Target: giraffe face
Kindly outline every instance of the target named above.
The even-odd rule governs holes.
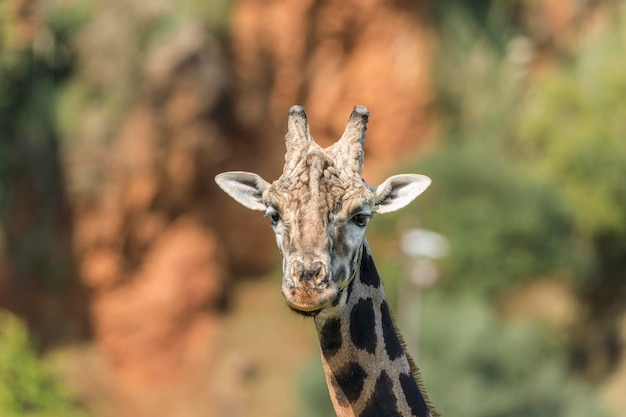
[[[341,169],[331,152],[314,147],[312,151],[303,156],[298,164],[271,185],[264,195],[265,214],[270,220],[282,258],[283,275],[282,292],[289,307],[296,312],[307,315],[315,315],[323,309],[339,305],[342,301],[341,296],[358,267],[360,251],[368,223],[374,212],[375,194],[364,183],[357,173]]]
[[[216,176],[216,182],[224,191],[241,204],[253,210],[263,211],[270,220],[282,258],[282,292],[290,309],[305,315],[315,315],[325,309],[342,308],[346,301],[346,289],[359,265],[366,226],[373,215],[391,212],[406,206],[430,185],[430,179],[424,175],[410,174],[392,176],[377,187],[369,187],[362,178],[363,150],[365,130],[369,112],[364,106],[355,106],[340,141],[324,150],[312,140],[303,107],[293,106],[289,113],[289,130],[286,136],[287,152],[282,176],[271,184],[256,174],[247,172],[226,172]]]

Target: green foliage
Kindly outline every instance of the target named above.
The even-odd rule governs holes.
[[[68,7],[60,8],[41,17],[45,19],[30,45],[23,39],[25,35],[20,36],[19,17],[13,9],[5,5],[7,17],[0,21],[2,31],[0,31],[0,180],[5,181],[7,177],[30,168],[23,159],[24,155],[17,155],[16,149],[21,149],[36,161],[34,165],[48,167],[50,157],[55,151],[50,144],[55,134],[53,115],[55,100],[59,87],[71,72],[72,60],[69,52],[68,39],[69,35],[79,24],[81,13]],[[44,182],[56,176],[48,171],[44,176]],[[49,184],[45,183],[44,189],[49,188]]]
[[[520,121],[519,147],[530,160],[534,160],[545,173],[555,178],[561,185],[562,194],[575,210],[575,216],[579,228],[585,235],[600,234],[614,231],[626,235],[626,188],[623,183],[623,175],[626,164],[626,52],[626,38],[618,31],[613,31],[584,45],[574,60],[568,65],[545,76],[531,91],[522,109]]]
[[[422,227],[444,234],[450,241],[451,251],[448,257],[442,261],[443,277],[442,287],[453,292],[471,292],[494,296],[522,279],[560,272],[573,276],[585,266],[585,255],[573,245],[573,225],[570,214],[561,203],[552,187],[540,181],[510,160],[496,158],[488,152],[476,147],[458,147],[443,150],[416,164],[410,171],[424,173],[435,179],[433,186],[414,203],[399,214],[401,219],[408,217],[418,220]],[[375,219],[372,225],[374,230],[389,229],[388,224],[379,227],[375,223],[383,219]]]
[[[406,218],[418,219],[421,226],[444,234],[450,240],[452,252],[444,262],[444,287],[457,292],[472,291],[493,296],[519,279],[563,272],[571,276],[582,276],[589,266],[589,256],[578,248],[574,237],[576,233],[572,214],[562,202],[554,184],[521,165],[514,152],[519,104],[523,94],[525,69],[532,47],[511,22],[515,2],[498,2],[486,1],[471,3],[447,0],[438,6],[442,43],[434,77],[441,118],[441,147],[436,153],[408,168],[412,172],[426,173],[434,179],[433,185],[417,202],[398,214],[400,224],[407,222]],[[380,228],[373,222],[374,230],[389,229],[393,219],[381,221]]]
[[[0,311],[0,414],[4,417],[82,417],[87,415],[83,410],[73,403],[71,397],[37,356],[29,340],[25,325],[8,313]]]
[[[180,7],[184,13],[186,13],[192,16],[201,16],[203,21],[205,21],[215,32],[221,36],[227,36],[230,27],[231,21],[230,22],[234,2],[231,0],[213,0],[210,2],[199,0],[186,0],[180,3]]]
[[[419,345],[420,353],[418,362],[431,400],[443,416],[484,417],[572,417],[593,416],[600,417],[605,415],[591,389],[568,373],[562,349],[546,332],[527,323],[506,323],[498,320],[484,302],[479,299],[467,297],[457,298],[444,298],[434,295],[425,296],[423,307],[423,327],[420,332],[421,338],[418,342],[414,331],[408,328],[404,335],[409,347]],[[418,306],[413,304],[414,315]]]
[[[626,188],[623,180],[626,164],[626,39],[626,9],[616,7],[616,12],[603,31],[582,42],[577,54],[548,72],[533,86],[520,109],[519,126],[516,145],[527,162],[559,185],[558,193],[572,208],[579,238],[594,254],[594,265],[588,271],[585,290],[581,295],[590,306],[590,324],[596,320],[603,325],[587,324],[591,337],[610,337],[606,334],[598,336],[598,329],[618,328],[620,317],[626,310],[626,219]],[[585,365],[588,369],[604,369],[596,364],[608,359],[601,354],[588,352],[589,357],[594,358]],[[577,347],[578,351],[590,351],[594,345],[582,339]]]
[[[497,154],[503,147],[503,142],[510,135],[515,107],[521,93],[522,82],[520,65],[524,62],[526,45],[520,38],[514,39],[515,32],[512,27],[503,25],[503,13],[494,13],[499,9],[487,1],[477,2],[460,2],[456,0],[446,0],[438,7],[445,8],[441,24],[441,46],[433,73],[433,79],[441,124],[442,139],[445,145],[471,144],[490,147],[491,152]]]
[[[68,35],[77,27],[80,14],[71,12],[69,7],[43,8],[36,12],[36,29],[31,33],[20,28],[26,24],[24,19],[32,19],[20,13],[21,8],[5,6],[5,2],[1,4],[0,30],[0,222],[7,226],[6,252],[11,258],[15,279],[41,279],[40,283],[48,289],[61,290],[70,282],[69,247],[63,244],[63,225],[58,220],[64,213],[63,173],[58,158],[59,149],[53,117],[55,100],[60,87],[70,74],[73,62],[69,49]],[[17,212],[28,221],[16,222],[13,215]]]

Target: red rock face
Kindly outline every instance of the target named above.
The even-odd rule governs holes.
[[[148,384],[152,381],[163,380],[163,376],[174,376],[190,365],[186,356],[189,341],[198,330],[196,320],[201,322],[216,308],[215,303],[220,299],[225,276],[222,264],[222,258],[216,237],[192,219],[182,218],[171,224],[156,240],[145,255],[141,268],[128,279],[129,283],[109,290],[95,297],[92,306],[95,333],[107,355],[125,378],[135,383]],[[142,358],[149,357],[149,361]]]
[[[69,173],[75,178],[85,177],[100,178],[94,187],[82,191],[79,187],[72,196],[75,207],[74,247],[79,259],[79,276],[91,295],[90,312],[94,341],[107,366],[111,381],[110,400],[117,415],[139,416],[172,415],[184,408],[206,406],[199,398],[196,386],[202,386],[214,358],[212,348],[219,328],[220,306],[230,274],[229,259],[238,259],[259,272],[274,263],[267,255],[257,262],[259,250],[249,259],[234,256],[216,232],[223,221],[220,217],[226,197],[219,194],[213,180],[223,159],[233,155],[222,121],[206,115],[216,110],[216,100],[207,99],[223,93],[208,90],[225,88],[209,84],[202,76],[215,62],[207,58],[206,62],[199,60],[190,67],[178,67],[171,62],[167,81],[159,85],[153,78],[146,81],[146,90],[127,114],[117,134],[95,159],[97,163],[85,163],[81,156],[82,148],[65,157],[76,162]],[[207,43],[200,43],[199,50],[188,51],[192,56],[215,53]],[[235,234],[248,224],[247,218],[229,220]],[[182,53],[183,63],[190,56]]]
[[[241,0],[236,5],[233,18],[233,44],[235,73],[237,77],[237,112],[251,124],[266,117],[283,126],[286,109],[297,103],[305,106],[313,134],[321,144],[328,145],[339,138],[354,104],[365,104],[371,111],[366,151],[365,176],[377,180],[404,156],[415,155],[430,139],[431,126],[427,110],[432,97],[429,85],[433,43],[430,29],[426,26],[424,4],[407,1],[393,2],[378,0],[363,2],[324,0],[319,1],[259,0]]]
[[[177,400],[197,401],[196,397],[187,399],[185,393],[195,392],[192,384],[198,384],[197,376],[199,372],[208,373],[213,356],[213,344],[219,327],[216,312],[216,303],[221,298],[224,284],[223,255],[216,236],[192,218],[182,218],[170,224],[158,237],[144,256],[141,267],[128,278],[128,283],[99,292],[94,298],[92,308],[94,333],[100,349],[112,368],[120,392],[118,400],[123,400],[123,410],[132,410],[133,415],[162,415],[163,409],[175,409]]]
[[[110,162],[102,192],[87,205],[76,210],[75,248],[80,255],[80,277],[91,293],[91,318],[94,340],[109,367],[115,387],[111,400],[121,415],[156,415],[176,405],[171,392],[180,393],[200,370],[207,372],[212,358],[212,346],[218,328],[219,304],[224,294],[224,286],[227,276],[226,250],[210,226],[211,205],[196,189],[204,176],[196,154],[210,151],[211,141],[203,142],[184,137],[187,129],[173,129],[170,143],[159,125],[167,120],[159,120],[160,111],[148,105],[142,105],[130,113],[108,157]]]
[[[79,276],[90,295],[90,317],[94,341],[105,362],[109,401],[118,416],[174,415],[208,406],[197,391],[206,381],[214,359],[212,346],[218,333],[221,307],[227,282],[232,275],[231,262],[239,262],[258,272],[273,266],[274,259],[268,256],[272,235],[252,241],[241,237],[255,230],[254,217],[229,218],[231,212],[225,204],[229,198],[219,191],[212,180],[226,160],[233,159],[238,148],[246,150],[249,146],[230,125],[229,110],[219,108],[228,93],[227,65],[215,40],[196,28],[183,27],[173,33],[171,39],[144,56],[145,75],[134,102],[108,143],[70,148],[64,156],[73,192],[70,197],[74,207],[74,250],[77,255]],[[218,236],[231,232],[244,243]],[[268,250],[244,251],[259,243]],[[80,179],[88,179],[92,182],[86,187]]]

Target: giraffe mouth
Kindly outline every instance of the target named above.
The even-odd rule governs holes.
[[[307,317],[314,317],[318,315],[323,309],[324,308],[320,308],[315,310],[301,310],[292,306],[288,304],[288,306],[291,310],[292,311],[300,315]]]
[[[301,303],[297,302],[292,298],[285,297],[286,304],[292,311],[300,315],[308,317],[313,317],[319,314],[323,310],[331,305],[331,303],[326,301],[318,303]]]
[[[289,281],[282,287],[282,293],[288,307],[293,311],[298,314],[309,317],[315,316],[326,308],[331,306],[340,293],[335,285],[320,288],[319,286],[311,285],[293,285]]]

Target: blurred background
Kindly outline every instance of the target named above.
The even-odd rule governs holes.
[[[431,188],[405,211],[373,220],[368,236],[401,330],[422,371],[427,391],[442,415],[449,417],[626,416],[626,5],[620,0],[367,0],[149,0],[0,0],[0,416],[158,417],[237,416],[315,417],[333,415],[324,381],[313,322],[290,314],[281,298],[279,256],[266,219],[235,204],[213,184],[214,174],[231,169],[254,171],[273,181],[282,171],[287,109],[295,103],[305,105],[316,141],[327,146],[339,137],[355,103],[370,107],[364,177],[371,185],[401,171],[423,173],[434,179]]]

